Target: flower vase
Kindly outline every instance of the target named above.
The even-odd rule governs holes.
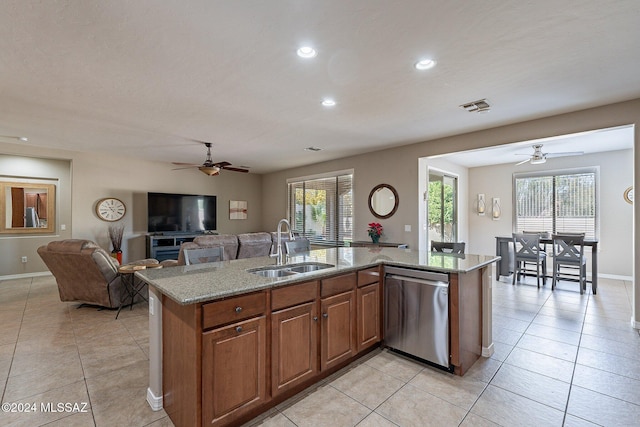
[[[379,242],[380,236],[378,235],[373,234],[369,236],[371,237],[373,243],[376,244]]]
[[[122,264],[122,250],[115,250],[111,252],[111,257],[115,258],[121,266]]]

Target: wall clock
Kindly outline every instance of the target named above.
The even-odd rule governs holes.
[[[625,191],[623,196],[625,200],[626,201],[631,204],[633,204],[634,194],[634,192],[633,187],[628,187]]]
[[[104,198],[99,200],[96,205],[96,213],[99,218],[105,221],[113,222],[121,219],[125,215],[126,211],[126,207],[124,203],[120,200],[116,198]]]

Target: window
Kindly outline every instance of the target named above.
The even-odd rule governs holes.
[[[293,179],[288,182],[288,214],[293,231],[308,238],[313,243],[343,245],[345,241],[351,241],[353,230],[353,194],[352,189],[353,171],[324,175],[320,177]]]
[[[541,174],[514,174],[514,202],[515,206],[514,227],[517,232],[529,231],[554,233],[573,232],[584,232],[586,238],[594,239],[597,234],[597,169],[592,168],[583,170],[571,171],[547,172]]]
[[[429,169],[428,196],[428,233],[430,241],[457,242],[457,177],[434,169]]]

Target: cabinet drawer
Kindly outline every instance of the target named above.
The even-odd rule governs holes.
[[[206,304],[203,307],[203,329],[207,329],[228,323],[246,319],[264,313],[266,309],[266,295],[263,291],[255,294],[244,295]]]
[[[326,279],[321,281],[321,296],[324,297],[334,295],[345,292],[355,289],[357,277],[355,272],[353,273],[347,274]]]
[[[273,289],[271,292],[272,310],[276,311],[277,310],[315,300],[317,295],[318,283],[317,281],[313,281],[280,288]]]
[[[360,287],[380,281],[379,267],[371,268],[357,272],[357,281],[358,287]]]

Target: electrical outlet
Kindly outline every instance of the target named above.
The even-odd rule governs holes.
[[[21,258],[21,262],[23,263],[27,263],[27,256],[22,256]]]

